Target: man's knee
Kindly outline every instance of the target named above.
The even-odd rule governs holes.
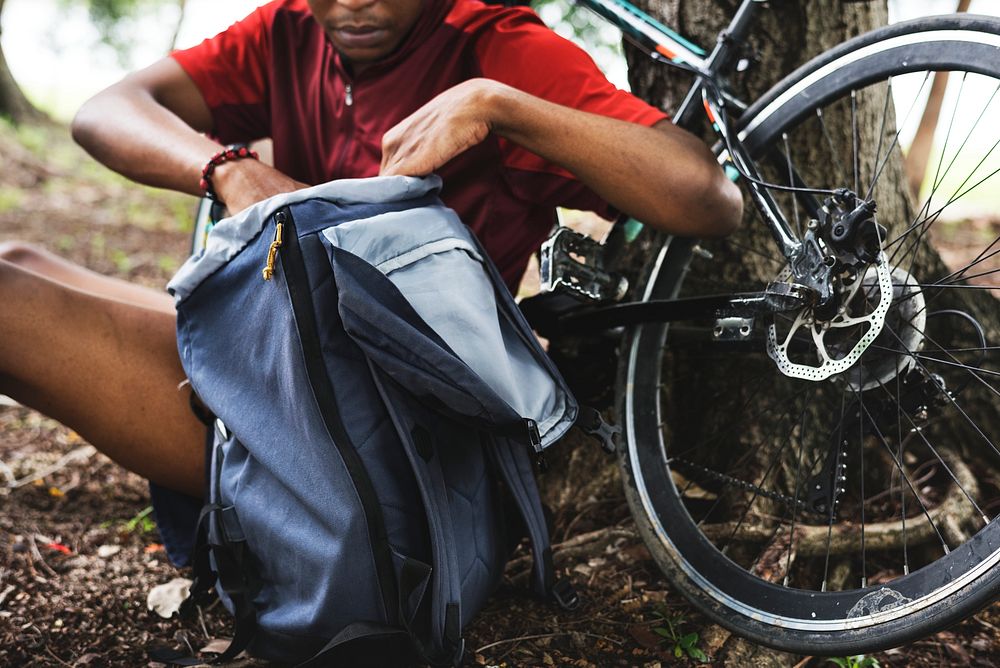
[[[37,247],[27,243],[19,241],[7,241],[5,242],[0,242],[0,261],[4,261],[19,266],[26,266],[32,264],[37,261],[42,257],[42,251]]]

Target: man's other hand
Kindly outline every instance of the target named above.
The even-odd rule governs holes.
[[[504,92],[506,85],[487,79],[469,79],[441,93],[385,133],[382,142],[382,157],[380,175],[424,176],[431,173],[461,153],[485,140],[491,129],[490,113],[494,107],[493,100]]]

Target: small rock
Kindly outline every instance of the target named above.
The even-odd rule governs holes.
[[[120,552],[122,548],[120,545],[100,545],[97,550],[97,556],[101,558],[108,558]]]

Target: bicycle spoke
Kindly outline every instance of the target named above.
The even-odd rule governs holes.
[[[795,391],[786,396],[784,399],[740,421],[734,421],[727,430],[719,433],[711,438],[710,440],[700,441],[689,448],[673,455],[671,458],[682,458],[693,452],[706,449],[712,447],[721,442],[726,437],[741,429],[742,424],[755,421],[773,411],[778,409],[782,403],[798,395],[800,391]],[[741,410],[750,404],[757,397],[751,396],[741,408]],[[665,421],[661,423],[661,429],[667,425],[669,421]]]
[[[828,526],[826,542],[826,551],[823,577],[821,585],[821,592],[827,591],[827,585],[832,535],[833,520],[836,509],[835,499],[839,496],[836,490],[836,486],[840,484],[839,478],[835,476],[834,483],[834,497],[828,504]],[[847,387],[841,395],[841,410],[840,419],[837,425],[837,437],[835,446],[836,450],[834,471],[839,472],[840,457],[843,445],[842,442],[846,403]]]
[[[904,481],[901,476],[900,485],[900,510],[903,541],[904,575],[909,574],[909,570],[908,550],[906,528],[906,510]],[[897,439],[898,443],[897,450],[897,460],[903,462],[903,453],[907,438],[904,439],[902,431],[902,408],[897,400],[896,405]],[[901,396],[900,375],[896,373],[897,396]]]
[[[777,432],[780,426],[781,418],[775,424],[772,430],[759,440],[750,451],[752,453],[757,451],[763,443],[771,441],[771,437]],[[712,514],[723,500],[723,496],[719,495],[715,502],[698,522],[697,525],[700,527]],[[724,473],[727,475],[732,474],[740,463],[736,462]],[[747,453],[740,457],[740,461],[746,461]],[[787,412],[783,417],[787,417],[791,414]]]
[[[859,473],[860,491],[860,501],[859,506],[860,510],[861,530],[860,542],[862,555],[861,560],[862,571],[861,584],[861,588],[867,587],[867,572],[866,568],[867,562],[865,536],[865,498],[864,475],[864,444],[865,438],[863,421],[859,420],[858,426],[859,430],[858,455],[860,471]],[[904,545],[905,547],[905,519],[903,526]]]
[[[883,110],[882,127],[880,128],[878,144],[875,155],[875,163],[877,168],[873,176],[870,184],[864,198],[866,200],[870,198],[874,189],[883,170],[888,163],[892,153],[893,148],[897,146],[901,132],[916,104],[917,97],[912,101],[901,123],[897,124],[897,130],[890,145],[889,145],[884,159],[880,165],[879,160],[886,117],[891,96],[891,77],[888,81],[888,89]]]
[[[935,169],[935,173],[933,178],[931,191],[928,195],[925,206],[929,209],[935,193],[943,181],[944,177],[941,173],[941,168],[945,158],[950,140],[956,114],[952,113],[950,121],[948,125],[943,146]],[[924,235],[932,223],[922,225],[916,239],[913,243],[914,249],[918,246]],[[967,74],[962,79],[958,97],[960,102],[962,89],[963,91]],[[912,269],[912,259],[907,271],[910,273]],[[954,162],[954,159],[945,172],[945,174]],[[958,108],[958,102],[955,107]]]
[[[992,376],[1000,377],[1000,372],[994,371],[960,363],[947,361],[942,359],[920,354],[914,354],[914,358],[917,359],[930,361],[952,367],[959,368],[972,372],[973,374],[980,373]]]
[[[911,428],[912,432],[916,434],[921,439],[961,491],[980,515],[986,524],[990,523],[988,519],[977,503],[965,487],[958,479],[952,470],[934,447],[926,436],[923,431],[913,420],[910,416],[899,410],[899,415],[905,417]],[[892,399],[892,395],[880,380],[879,387]]]
[[[976,374],[975,371],[982,371],[977,367],[965,369],[975,380],[977,380],[993,394],[1000,397],[1000,390],[992,386],[984,379]],[[917,330],[919,334],[942,352],[947,354],[947,350],[925,332]],[[915,359],[917,354],[911,351],[905,351],[909,357],[914,358],[915,362],[919,364],[919,360]],[[960,363],[953,355],[949,355],[955,362],[957,366],[968,366]],[[890,328],[886,329],[891,333],[899,340],[897,334]],[[937,362],[943,361],[936,358],[930,358]],[[897,350],[893,351],[898,353],[902,351]],[[923,367],[928,374],[926,367]]]
[[[824,119],[822,108],[816,108],[816,115],[821,127],[821,132],[828,146],[830,154],[830,163],[836,166],[837,174],[837,181],[841,183],[845,181],[841,169],[840,160],[838,160],[838,153],[834,148],[833,143]]]
[[[983,433],[981,429],[964,410],[949,393],[945,392],[942,396],[947,399],[949,403],[957,409],[972,427],[994,451],[1000,457],[1000,449]],[[930,375],[930,371],[928,371],[925,365],[918,359],[914,353],[907,351],[908,355],[926,374]],[[895,332],[890,327],[886,327],[883,331],[888,331],[905,349],[905,345]]]
[[[887,87],[884,98],[882,115],[878,135],[878,141],[875,152],[875,164],[879,165],[879,156],[881,156],[881,151],[890,101],[892,98],[892,78],[887,79]],[[881,169],[877,169],[870,183],[864,198],[866,201],[870,198],[879,174],[881,173]],[[899,134],[899,130],[905,123],[905,118],[903,123],[897,124],[898,129],[893,142],[894,146]],[[886,155],[891,154],[892,147],[891,145]],[[913,103],[910,104],[912,109]]]
[[[789,543],[783,586],[788,587],[789,579],[791,571],[791,560],[796,538],[795,529],[800,494],[802,487],[806,484],[802,474],[802,460],[805,447],[805,439],[804,439],[806,419],[808,418],[808,414],[804,412],[800,422],[799,441],[799,449],[796,467],[796,483],[794,487],[794,499],[792,509],[792,517]]]
[[[902,462],[896,458],[896,456],[878,427],[873,417],[865,409],[865,413],[869,420],[875,433],[876,438],[889,454],[897,468],[901,476],[914,496],[928,522],[938,537],[942,545],[943,549],[946,555],[951,551],[937,526],[933,521],[928,510],[913,485],[902,466]]]
[[[990,173],[970,187],[949,199],[945,204],[920,222],[915,219],[905,230],[892,241],[885,245],[883,249],[888,249],[903,240],[908,239],[910,234],[919,227],[923,231],[929,228],[946,208],[966,195],[1000,172],[1000,167]],[[990,149],[977,166],[970,173],[959,187],[960,190],[973,176],[979,167],[1000,144],[999,139]],[[922,235],[922,231],[915,242],[910,245],[910,250],[915,251]],[[896,249],[890,257],[890,263],[895,263],[895,258],[900,249]]]
[[[719,550],[725,555],[729,546],[743,524],[749,512],[759,495],[759,491],[755,489],[750,501],[746,506],[728,538],[726,540],[726,544]],[[773,458],[767,469],[756,487],[763,488],[770,474],[776,467],[788,443],[790,442],[792,434],[790,431],[780,447],[777,454]],[[786,413],[785,417],[789,417],[790,413]]]
[[[999,235],[968,264],[962,269],[953,271],[952,273],[936,281],[935,285],[944,284],[951,284],[954,282],[950,279],[956,279],[970,267],[978,264],[999,254],[1000,254],[1000,248],[994,251],[990,250],[1000,242],[1000,235]]]

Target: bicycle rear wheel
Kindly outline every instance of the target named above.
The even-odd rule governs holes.
[[[620,373],[619,412],[626,442],[620,454],[625,490],[640,531],[663,572],[710,618],[758,642],[791,652],[850,655],[895,646],[929,634],[974,612],[1000,594],[1000,476],[1000,387],[1000,208],[994,200],[1000,173],[1000,21],[987,17],[961,16],[924,19],[875,30],[814,59],[785,79],[746,112],[739,123],[741,136],[770,181],[830,188],[846,187],[880,201],[897,200],[902,166],[936,71],[951,73],[926,182],[917,201],[878,211],[878,221],[890,231],[884,244],[892,285],[883,331],[851,367],[820,381],[788,377],[765,350],[769,327],[789,343],[786,362],[813,366],[846,356],[867,331],[864,325],[809,312],[748,324],[751,334],[710,322],[706,328],[652,323],[635,329],[626,340]],[[670,238],[648,269],[642,299],[760,290],[766,282],[782,279],[783,263],[776,250],[736,235],[692,256],[693,241]],[[842,279],[844,313],[870,312],[882,293],[875,267]],[[781,206],[802,230],[818,211],[816,198],[782,196]],[[833,137],[847,131],[848,154],[838,151]]]

